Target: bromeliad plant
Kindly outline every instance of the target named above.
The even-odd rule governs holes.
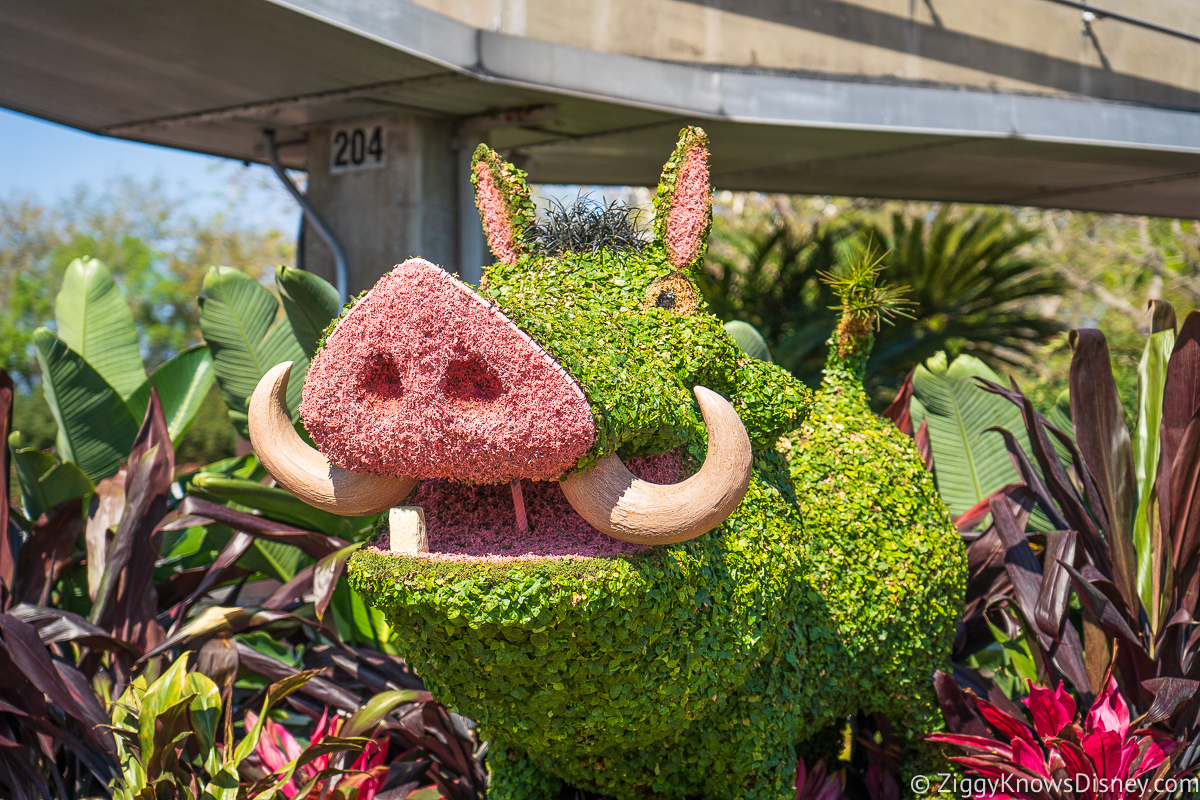
[[[969,775],[990,779],[997,789],[976,793],[981,796],[1046,800],[1051,797],[1095,800],[1109,796],[1155,800],[1183,788],[1180,778],[1188,774],[1174,765],[1180,752],[1178,743],[1144,727],[1145,717],[1133,720],[1115,681],[1110,677],[1084,719],[1077,712],[1076,702],[1060,683],[1054,691],[1029,683],[1029,696],[1024,702],[1034,721],[1031,727],[1023,715],[1010,713],[986,701],[960,692],[954,697],[959,708],[971,712],[970,733],[933,734],[929,740],[957,747],[965,754],[951,758]]]

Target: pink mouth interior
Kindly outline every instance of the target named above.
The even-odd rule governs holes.
[[[412,503],[424,509],[429,539],[429,558],[437,560],[472,560],[495,561],[539,559],[585,558],[633,554],[647,548],[614,539],[592,527],[573,510],[556,481],[522,481],[522,490],[530,531],[519,531],[510,484],[468,485],[441,479],[423,480]],[[667,484],[681,480],[682,466],[680,457],[673,452],[626,462],[631,472],[641,479],[654,483]]]

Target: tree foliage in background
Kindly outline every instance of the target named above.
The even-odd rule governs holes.
[[[1037,230],[1021,223],[1013,212],[993,209],[960,209],[946,205],[928,219],[910,207],[885,216],[878,210],[862,205],[841,214],[799,221],[787,206],[766,224],[719,215],[704,291],[716,314],[724,319],[741,319],[757,327],[766,338],[776,362],[813,386],[819,379],[825,343],[835,323],[832,292],[819,278],[840,261],[861,261],[868,252],[880,260],[886,280],[906,288],[912,322],[881,326],[868,368],[868,388],[877,402],[888,397],[909,369],[941,351],[953,356],[967,351],[996,367],[1018,365],[1062,328],[1042,311],[1037,301],[1062,294],[1069,285],[1029,250],[1038,237]]]
[[[237,197],[211,213],[199,213],[182,197],[170,194],[160,181],[144,182],[122,177],[100,192],[82,187],[63,200],[47,204],[27,195],[0,199],[0,367],[11,372],[23,401],[16,405],[16,426],[22,431],[25,444],[40,449],[54,446],[56,425],[45,402],[34,344],[34,331],[54,315],[55,287],[60,285],[68,265],[76,258],[94,257],[108,264],[127,301],[139,334],[139,344],[147,369],[151,371],[179,352],[201,341],[197,300],[207,269],[214,264],[237,264],[256,278],[265,277],[277,264],[293,262],[294,246],[289,237],[276,230],[261,230],[240,223]],[[219,392],[213,389],[187,438],[178,444],[181,462],[206,462],[232,454],[234,436]]]

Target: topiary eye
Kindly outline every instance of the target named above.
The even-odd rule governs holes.
[[[691,282],[683,273],[676,271],[652,281],[647,290],[642,309],[659,308],[671,311],[682,316],[694,313],[700,304],[697,290]]]

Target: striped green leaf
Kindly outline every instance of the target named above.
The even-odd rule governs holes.
[[[132,315],[112,275],[101,261],[94,259],[75,259],[67,268],[55,306],[58,336],[73,350],[85,359],[123,399],[129,398],[146,379],[137,332]]]
[[[288,404],[295,420],[308,359],[296,338],[288,321],[279,314],[279,303],[269,291],[244,273],[229,267],[213,267],[206,276],[199,301],[201,330],[211,352],[214,371],[229,411],[230,418],[240,435],[247,437],[247,410],[249,399],[262,376],[272,367],[284,361],[295,361],[288,390]]]
[[[128,404],[137,417],[144,417],[151,387],[157,389],[163,409],[173,446],[177,447],[193,423],[215,379],[211,355],[207,345],[200,345],[181,352],[157,368],[129,399]]]
[[[53,332],[45,328],[38,328],[33,336],[47,402],[58,426],[58,448],[61,459],[76,463],[93,483],[116,473],[122,460],[127,458],[141,423],[119,393],[82,357]]]
[[[979,376],[1000,383],[1000,378],[980,360],[971,356],[961,355],[948,365],[944,354],[939,354],[916,369],[913,380],[914,398],[928,429],[938,491],[953,516],[958,516],[1005,485],[1021,480],[1008,455],[1002,436],[987,429],[1000,426],[1012,432],[1026,452],[1031,452],[1020,412],[1009,400],[981,389],[974,379]]]
[[[287,319],[298,342],[309,358],[314,357],[317,344],[326,327],[342,311],[337,290],[329,283],[313,273],[285,266],[279,266],[276,270],[275,277]]]

